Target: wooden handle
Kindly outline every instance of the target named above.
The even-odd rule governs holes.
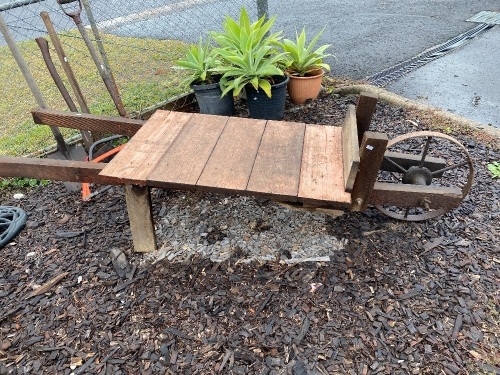
[[[36,42],[41,50],[42,56],[49,72],[53,80],[70,110],[74,112],[78,112],[78,110],[58,73],[56,68],[51,58],[49,48],[48,41],[44,38],[40,37],[35,39]]]
[[[36,38],[35,40],[39,47],[43,57],[45,58],[49,58],[50,60],[50,54],[48,42],[45,38],[39,37],[40,38]]]

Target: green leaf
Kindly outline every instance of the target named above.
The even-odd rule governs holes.
[[[255,89],[258,90],[259,88],[259,79],[258,77],[254,77],[250,82]]]
[[[270,82],[264,79],[260,79],[259,82],[259,86],[266,94],[270,99],[272,95],[271,92],[271,86]]]
[[[496,162],[489,163],[487,166],[488,169],[492,175],[492,178],[500,178],[500,163],[495,161]]]

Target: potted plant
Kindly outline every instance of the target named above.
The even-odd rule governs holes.
[[[267,21],[264,16],[252,23],[245,8],[242,8],[238,22],[227,15],[223,25],[224,31],[220,32],[212,32],[212,37],[219,46],[215,50],[223,63],[216,69],[223,74],[220,81],[223,90],[222,95],[226,95],[231,92],[236,96],[244,89],[246,94],[250,117],[265,119],[283,119],[286,91],[288,79],[281,68],[284,64],[285,53],[279,51],[280,32],[270,33],[271,28],[275,21],[275,16]]]
[[[331,55],[324,52],[332,45],[323,45],[314,50],[314,48],[323,32],[321,31],[314,37],[308,45],[306,45],[306,33],[304,28],[300,34],[296,36],[295,42],[285,38],[280,45],[284,52],[286,52],[286,73],[290,75],[290,80],[288,84],[288,93],[293,104],[303,104],[310,100],[316,99],[319,93],[323,76],[325,71],[330,71],[329,65],[323,62],[323,59]]]
[[[190,71],[190,74],[183,83],[189,83],[195,94],[200,109],[200,113],[220,115],[234,115],[234,100],[232,95],[228,95],[222,96],[222,91],[219,83],[221,75],[216,68],[218,64],[216,55],[211,47],[209,37],[204,45],[201,37],[198,45],[193,45],[187,49],[185,59],[176,62],[176,67]]]

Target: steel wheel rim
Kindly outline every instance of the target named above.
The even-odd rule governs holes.
[[[459,147],[459,149],[463,152],[469,172],[465,185],[461,188],[462,192],[462,200],[466,197],[470,190],[472,185],[474,173],[474,167],[469,153],[465,147],[456,139],[448,135],[442,133],[431,131],[420,131],[401,135],[398,136],[389,141],[387,145],[387,150],[391,147],[397,144],[413,138],[417,138],[421,137],[426,138],[430,141],[431,138],[438,138],[445,139],[450,142]],[[427,211],[421,214],[416,214],[410,215],[407,210],[406,214],[403,214],[389,210],[386,206],[378,205],[374,205],[376,209],[385,215],[394,219],[413,222],[431,219],[442,215],[452,210],[454,208],[446,209],[436,209],[431,211]]]

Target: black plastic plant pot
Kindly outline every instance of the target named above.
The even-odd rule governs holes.
[[[256,91],[252,85],[245,86],[246,93],[249,112],[249,116],[256,119],[277,120],[283,119],[285,106],[286,92],[287,85],[289,80],[289,76],[279,76],[273,77],[276,83],[271,87],[271,98],[269,98],[263,90]]]
[[[207,114],[231,116],[235,113],[233,96],[230,93],[221,98],[222,92],[219,83],[215,83],[202,85],[191,85],[196,97],[200,109],[200,113]]]

